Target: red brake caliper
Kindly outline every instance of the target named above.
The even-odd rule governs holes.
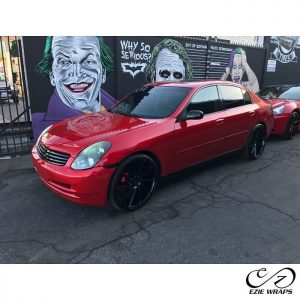
[[[120,178],[120,182],[124,184],[125,183],[127,182],[128,173],[126,171],[123,176]]]

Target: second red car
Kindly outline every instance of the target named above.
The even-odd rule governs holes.
[[[259,92],[259,95],[273,105],[274,121],[274,125],[272,129],[272,134],[282,136],[287,139],[292,139],[299,130],[300,120],[300,86],[283,85],[281,86],[272,86],[264,88],[263,90]]]

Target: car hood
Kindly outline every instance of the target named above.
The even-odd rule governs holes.
[[[100,141],[109,139],[112,136],[118,135],[129,131],[138,129],[156,123],[156,120],[143,119],[106,112],[99,113],[88,114],[63,121],[56,124],[42,137],[41,142],[51,149],[55,149],[59,151],[65,151],[71,154],[77,155],[78,151],[80,151],[84,148],[92,144]]]
[[[283,99],[279,99],[275,98],[277,99],[270,99],[266,100],[268,102],[273,105],[271,106],[274,108],[284,105],[285,105],[289,103],[291,103],[291,101],[289,100]]]

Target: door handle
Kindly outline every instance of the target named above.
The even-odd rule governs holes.
[[[222,125],[224,123],[224,119],[218,119],[215,121],[217,125]]]
[[[249,111],[249,115],[251,116],[255,116],[255,111]]]

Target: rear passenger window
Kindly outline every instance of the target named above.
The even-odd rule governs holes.
[[[210,87],[203,88],[198,91],[193,97],[191,101],[187,107],[187,111],[194,110],[198,110],[203,111],[204,114],[207,114],[219,111],[221,110],[221,101],[219,97],[218,91],[216,86],[208,86]]]
[[[252,104],[251,98],[250,95],[246,90],[242,89],[243,96],[244,100],[244,104],[246,105],[248,104]]]
[[[227,86],[223,85],[225,86],[221,86],[222,95],[224,103],[225,109],[228,109],[238,107],[244,105],[244,97],[242,91],[239,87],[231,86]]]

